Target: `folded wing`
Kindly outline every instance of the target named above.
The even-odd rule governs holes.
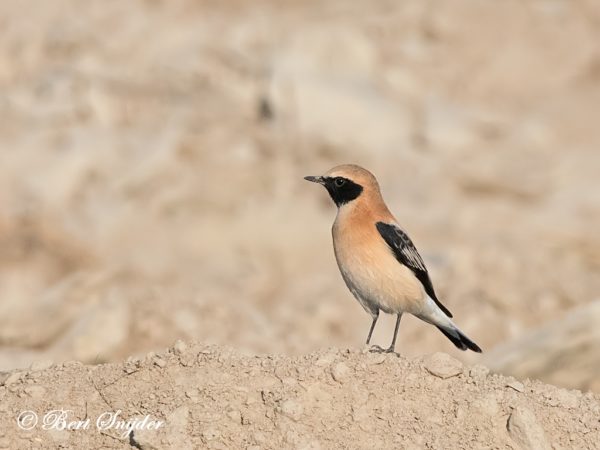
[[[377,222],[376,226],[379,233],[390,248],[398,261],[410,268],[417,278],[422,284],[427,294],[448,317],[453,317],[450,312],[437,298],[427,270],[423,261],[414,245],[406,233],[396,225],[383,222]]]

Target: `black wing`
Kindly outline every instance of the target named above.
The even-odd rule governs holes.
[[[412,271],[422,284],[427,294],[448,317],[452,317],[450,311],[438,300],[424,263],[413,243],[405,232],[395,225],[377,221],[376,226],[378,231],[393,252],[397,260],[408,267]]]

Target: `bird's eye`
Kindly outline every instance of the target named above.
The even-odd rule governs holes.
[[[335,178],[334,182],[337,187],[341,187],[342,186],[346,183],[346,180],[345,179],[341,177],[336,177],[338,178]]]

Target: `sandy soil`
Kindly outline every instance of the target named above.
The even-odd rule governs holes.
[[[481,365],[468,367],[443,352],[412,360],[398,355],[333,349],[298,357],[280,356],[245,356],[226,348],[179,342],[167,351],[118,364],[88,365],[72,362],[13,373],[0,386],[0,447],[5,448],[131,448],[152,449],[235,448],[258,449],[296,448],[395,448],[414,449],[437,448],[593,449],[600,443],[600,396],[561,389],[535,381],[519,382],[512,378],[491,374]],[[98,416],[119,411],[122,420],[144,419],[164,422],[158,429],[135,429],[130,437],[106,421],[101,433],[97,427]],[[72,430],[43,430],[44,413],[55,409],[69,410],[67,421],[91,419],[89,427]],[[16,419],[24,409],[34,411],[39,415],[39,424],[28,431],[19,428]],[[21,416],[23,426],[31,427],[25,416]]]
[[[600,126],[600,8],[597,1],[531,1],[431,3],[419,0],[359,2],[202,2],[182,0],[84,3],[76,0],[0,2],[0,88],[0,323],[0,369],[27,367],[36,360],[116,361],[169,345],[177,339],[197,339],[254,353],[304,354],[326,346],[357,347],[363,343],[370,321],[344,287],[333,260],[329,229],[335,212],[324,193],[301,179],[343,162],[360,163],[378,174],[388,203],[421,250],[438,292],[464,330],[491,355],[494,350],[599,299],[600,287]],[[572,351],[573,360],[554,359],[533,373],[511,366],[500,370],[522,377],[534,375],[554,384],[600,391],[599,364]],[[400,330],[399,347],[408,356],[443,350],[463,359],[439,333],[407,317]],[[394,321],[384,317],[374,339],[383,346],[388,343]]]
[[[68,0],[0,1],[0,448],[108,448],[132,446],[140,448],[332,448],[597,448],[600,411],[598,395],[562,389],[600,392],[600,80],[600,2],[592,0],[423,1],[327,1]],[[403,319],[397,347],[404,357],[320,349],[330,347],[358,349],[364,343],[370,320],[343,284],[334,261],[329,231],[335,212],[325,192],[301,179],[345,162],[359,163],[377,174],[390,207],[420,249],[439,294],[463,330],[486,350],[482,356],[457,352],[439,332],[413,318]],[[117,432],[20,430],[15,419],[23,409],[42,413],[55,408],[70,409],[77,420],[119,410],[128,418],[150,415],[166,424],[158,430],[136,431],[131,441],[118,439]],[[383,317],[373,342],[387,346],[394,319]],[[181,345],[160,355],[143,356],[180,340],[210,344]],[[482,365],[522,380],[531,376],[562,388],[490,374]],[[462,363],[443,356],[420,356],[445,351]]]

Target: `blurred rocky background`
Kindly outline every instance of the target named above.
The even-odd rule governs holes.
[[[329,346],[362,347],[371,320],[345,288],[334,261],[329,230],[336,212],[325,191],[301,179],[345,162],[363,164],[379,177],[388,204],[421,250],[439,294],[461,327],[487,351],[481,356],[458,353],[440,333],[410,317],[402,322],[397,350],[408,356],[441,350],[519,377],[536,377],[558,385],[600,391],[600,186],[600,3],[592,0],[482,1],[245,1],[140,0],[128,1],[0,1],[0,370],[27,366],[35,361],[73,359],[94,363],[120,359],[188,339],[235,346],[245,352],[298,354]],[[387,317],[375,333],[374,342],[387,346],[394,320]]]

